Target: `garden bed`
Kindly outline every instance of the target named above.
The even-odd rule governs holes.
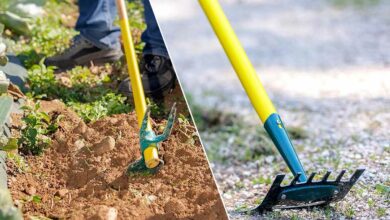
[[[51,115],[62,115],[58,129],[52,136],[52,145],[40,156],[26,156],[26,162],[29,168],[27,172],[21,172],[13,161],[8,162],[9,187],[16,205],[21,208],[25,216],[42,216],[57,219],[69,218],[74,219],[103,219],[108,215],[118,215],[118,219],[143,219],[152,217],[158,219],[186,218],[199,219],[219,219],[224,218],[225,212],[209,168],[205,155],[197,138],[192,135],[196,132],[192,125],[186,122],[176,123],[172,134],[168,140],[162,144],[160,152],[165,164],[161,171],[155,176],[136,176],[128,177],[124,173],[129,163],[133,162],[140,156],[139,149],[138,131],[135,113],[114,115],[101,119],[89,124],[85,124],[76,113],[69,109],[61,102],[55,100],[41,102],[41,109]],[[20,129],[20,115],[13,115],[14,129]],[[156,122],[155,126],[159,127],[160,122]]]

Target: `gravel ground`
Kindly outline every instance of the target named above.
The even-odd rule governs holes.
[[[291,211],[278,211],[262,216],[270,218],[331,218],[390,219],[389,203],[390,143],[390,27],[390,1],[379,1],[374,5],[356,6],[352,5],[340,6],[331,1],[285,0],[266,1],[262,0],[221,0],[226,13],[260,75],[265,86],[287,126],[295,126],[303,128],[308,132],[309,138],[293,142],[306,169],[310,171],[319,171],[349,169],[350,173],[357,168],[364,166],[367,170],[361,179],[344,201],[332,205],[325,209]],[[202,106],[206,109],[217,109],[221,111],[235,113],[250,126],[256,126],[259,121],[214,35],[196,1],[180,0],[151,0],[184,91],[192,97],[192,102]],[[269,182],[276,174],[286,171],[286,166],[278,155],[261,156],[256,160],[238,161],[233,158],[227,162],[215,160],[211,162],[214,174],[231,219],[251,219],[259,216],[240,216],[237,211],[260,202],[270,186]],[[200,133],[207,150],[218,136],[208,131]],[[220,146],[221,150],[229,151],[229,146]]]

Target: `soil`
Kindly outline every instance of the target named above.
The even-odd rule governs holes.
[[[25,217],[32,216],[43,216],[55,219],[206,219],[227,219],[225,211],[206,159],[205,155],[198,138],[188,142],[188,137],[192,137],[196,131],[193,126],[176,122],[170,138],[162,144],[159,152],[166,163],[158,174],[150,176],[127,176],[124,172],[129,164],[140,157],[137,122],[135,113],[110,116],[89,124],[85,124],[76,113],[69,109],[61,101],[41,101],[41,109],[52,115],[63,115],[59,128],[53,136],[52,143],[42,156],[26,156],[26,160],[30,168],[28,172],[19,173],[14,164],[8,162],[9,185],[15,204],[21,208]],[[18,122],[19,115],[14,115],[14,127],[21,126]],[[157,128],[165,123],[165,120],[152,123]]]

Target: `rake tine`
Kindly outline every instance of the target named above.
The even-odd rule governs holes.
[[[346,171],[347,170],[342,170],[338,176],[337,177],[335,181],[336,182],[340,182],[342,178]]]
[[[314,177],[316,174],[316,172],[315,172],[311,173],[311,174],[308,179],[307,182],[308,183],[312,183],[312,181]]]
[[[350,183],[354,184],[359,178],[365,170],[366,169],[357,169],[354,173],[350,179]]]
[[[290,184],[291,185],[296,185],[297,181],[298,181],[300,176],[301,176],[301,173],[297,173],[294,177]]]
[[[272,187],[276,186],[280,186],[282,182],[285,177],[285,175],[283,174],[279,174],[281,175],[277,175],[272,185]]]
[[[329,177],[331,173],[331,171],[327,171],[325,175],[323,176],[322,181],[322,182],[326,182]]]

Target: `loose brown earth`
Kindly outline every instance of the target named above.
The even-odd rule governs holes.
[[[117,115],[107,117],[90,124],[85,124],[74,112],[67,108],[60,101],[47,101],[41,103],[42,109],[51,115],[58,114],[63,115],[58,131],[54,134],[51,146],[42,156],[26,156],[30,171],[20,174],[12,163],[8,162],[9,185],[14,201],[22,210],[25,216],[44,216],[55,219],[114,219],[117,214],[117,219],[227,219],[226,215],[203,150],[198,140],[188,141],[196,131],[191,125],[180,124],[176,122],[170,138],[161,145],[160,153],[166,164],[159,173],[153,176],[136,176],[128,177],[124,173],[129,163],[133,162],[140,157],[139,149],[137,121],[134,113]],[[155,122],[156,129],[166,122]],[[31,201],[34,196],[39,196],[41,201]],[[15,114],[14,119],[19,118]],[[20,126],[15,122],[16,127]]]

